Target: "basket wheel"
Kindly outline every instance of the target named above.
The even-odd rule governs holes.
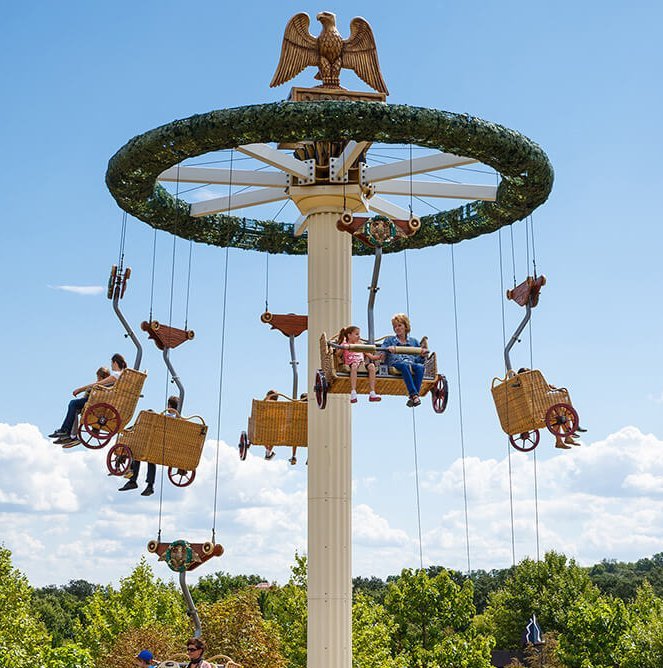
[[[446,377],[439,374],[431,393],[433,409],[435,413],[440,414],[444,412],[447,406],[448,398],[448,383]]]
[[[273,318],[273,314],[266,310],[260,317],[260,320],[264,323],[269,323],[271,322]]]
[[[571,405],[563,403],[553,405],[549,408],[546,414],[545,420],[547,428],[553,435],[558,436],[573,434],[576,430],[579,424],[579,420],[577,412]]]
[[[196,473],[195,470],[188,471],[184,469],[169,467],[168,470],[168,476],[172,484],[178,487],[185,487],[190,485],[194,481]]]
[[[84,445],[91,449],[99,449],[104,447],[110,440],[113,436],[119,432],[121,425],[121,419],[119,413],[112,405],[105,403],[99,403],[91,406],[85,410],[78,432],[79,437]]]
[[[328,385],[324,373],[321,369],[317,369],[314,388],[317,404],[320,409],[324,409],[326,406],[328,389]]]
[[[517,450],[523,452],[530,452],[536,448],[540,439],[540,433],[538,429],[535,430],[523,432],[519,434],[509,435],[509,440],[512,446]]]
[[[249,439],[246,431],[242,431],[240,435],[239,448],[239,456],[241,461],[245,461],[247,456],[250,445]]]
[[[112,475],[119,476],[124,475],[130,468],[132,461],[132,454],[130,448],[123,444],[118,443],[111,447],[108,452],[106,462],[108,470]]]
[[[210,555],[214,552],[215,545],[213,542],[207,541],[202,546],[202,551],[204,555]]]
[[[150,540],[147,545],[147,549],[150,553],[154,553],[157,551],[158,545],[158,541],[154,540]]]

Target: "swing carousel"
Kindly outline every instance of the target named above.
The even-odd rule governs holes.
[[[372,29],[363,18],[352,19],[349,39],[343,40],[335,28],[335,15],[325,11],[316,16],[322,25],[320,38],[309,34],[309,16],[300,12],[287,23],[280,59],[271,86],[281,85],[309,66],[317,67],[321,86],[311,88],[293,87],[287,101],[218,110],[169,123],[131,140],[110,159],[106,183],[120,207],[151,226],[194,241],[220,246],[308,256],[308,394],[318,399],[307,403],[308,491],[308,666],[351,666],[351,416],[345,372],[329,364],[336,343],[325,335],[351,322],[352,256],[396,252],[471,239],[521,220],[546,201],[553,183],[553,170],[542,148],[513,130],[464,114],[386,103],[387,89],[380,70]],[[301,215],[294,224],[234,216],[233,211],[276,202],[293,202]],[[468,183],[438,177],[478,163],[488,166],[498,175],[498,184]],[[447,386],[435,359],[428,368],[426,381],[437,413],[446,407]],[[224,186],[226,194],[190,203],[178,197],[181,183]],[[350,68],[375,91],[351,91],[340,87],[340,68]],[[409,147],[409,157],[388,162],[373,159],[377,145]],[[418,216],[413,209],[423,198],[458,203],[451,209]],[[224,167],[186,162],[212,152],[224,152]],[[403,384],[385,369],[381,392]],[[236,169],[238,155],[261,164],[254,169]],[[377,350],[369,309],[369,339],[358,345]],[[248,426],[255,442],[260,441],[258,419]],[[168,191],[167,184],[177,184],[175,196]],[[426,153],[413,158],[413,147]]]

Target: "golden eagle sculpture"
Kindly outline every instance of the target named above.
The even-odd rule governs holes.
[[[351,69],[368,85],[381,93],[389,94],[380,70],[374,37],[370,26],[366,20],[360,17],[353,18],[350,24],[351,35],[346,41],[342,38],[336,27],[336,17],[334,13],[324,11],[315,16],[322,25],[322,31],[316,39],[309,31],[310,20],[308,14],[302,12],[293,16],[288,23],[285,30],[279,64],[269,87],[281,85],[294,77],[308,66],[319,67],[315,78],[322,81],[322,87],[340,89],[339,75],[342,68]]]

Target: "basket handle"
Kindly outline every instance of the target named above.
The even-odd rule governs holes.
[[[492,387],[494,388],[496,384],[496,382],[503,383],[510,379],[514,378],[517,374],[517,373],[511,370],[509,371],[508,371],[504,378],[496,377],[493,379],[492,383]]]
[[[182,418],[188,421],[192,421],[195,419],[199,420],[202,425],[206,427],[206,424],[204,420],[201,416],[197,415],[192,415],[194,416],[184,417]]]

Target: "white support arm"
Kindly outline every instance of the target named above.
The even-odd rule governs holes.
[[[497,190],[496,186],[490,185],[463,184],[435,181],[411,181],[405,179],[399,180],[384,181],[374,184],[375,193],[407,196],[411,194],[415,196],[474,200],[495,201]]]
[[[190,215],[193,217],[226,212],[242,208],[284,200],[288,198],[287,192],[282,189],[270,188],[256,190],[243,192],[234,195],[211,199],[191,204],[190,209]]]
[[[373,196],[368,201],[368,208],[376,213],[386,216],[392,219],[403,220],[409,220],[410,216],[410,212],[389,201],[377,196]]]
[[[294,224],[294,236],[301,236],[306,230],[308,226],[308,216],[300,215]]]
[[[403,160],[387,164],[370,167],[366,166],[362,174],[362,186],[379,181],[428,172],[471,164],[479,162],[472,158],[443,153],[437,153],[432,155],[422,157],[411,160]]]
[[[281,172],[269,171],[242,170],[219,168],[213,168],[189,166],[175,166],[165,170],[157,179],[161,181],[172,182],[201,183],[225,185],[229,184],[247,186],[276,187],[285,188],[288,184],[288,176]]]
[[[290,155],[281,152],[265,144],[256,143],[237,147],[238,151],[246,155],[250,156],[308,182],[315,179],[315,160],[310,160],[302,161],[297,159]]]
[[[330,157],[330,182],[340,182],[347,181],[347,173],[354,163],[369,144],[369,142],[357,142],[351,139],[348,143],[341,154],[338,158]]]

